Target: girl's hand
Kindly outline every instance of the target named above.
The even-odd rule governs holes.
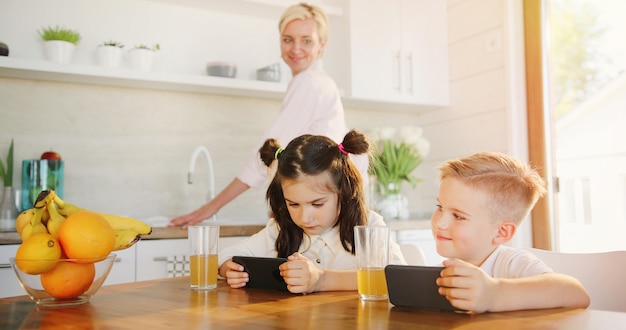
[[[249,280],[249,274],[244,271],[244,267],[240,264],[236,263],[230,259],[223,263],[219,270],[219,274],[226,279],[231,288],[239,288],[244,287]]]
[[[288,290],[293,293],[310,293],[318,290],[320,282],[323,276],[324,271],[316,267],[311,260],[296,252],[292,255],[288,257],[288,261],[279,266],[280,274],[284,279],[287,285]]]
[[[481,313],[490,310],[494,302],[497,295],[498,281],[491,277],[480,268],[466,262],[456,259],[448,259],[443,262],[444,269],[441,273],[441,277],[437,279],[436,283],[440,286],[439,293],[447,298],[453,306],[465,310]]]

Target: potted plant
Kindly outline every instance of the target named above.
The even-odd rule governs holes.
[[[54,26],[42,27],[38,32],[41,38],[45,43],[44,45],[47,56],[49,60],[61,63],[69,63],[73,55],[75,47],[81,38],[79,32],[58,25]]]
[[[376,209],[387,219],[405,219],[409,218],[408,199],[402,192],[402,184],[405,180],[414,188],[420,180],[411,173],[419,166],[430,150],[430,143],[422,135],[422,127],[403,126],[396,136],[397,129],[393,127],[381,127],[374,130],[370,136],[375,148],[370,160],[370,174],[375,177],[375,188],[380,198],[376,203]]]
[[[13,181],[13,156],[14,144],[12,139],[6,158],[5,163],[0,158],[0,178],[2,181],[4,189],[0,203],[0,229],[15,229],[15,220],[18,214],[14,189],[12,185]]]
[[[154,55],[156,51],[160,50],[160,46],[158,43],[151,47],[144,44],[137,45],[131,49],[129,54],[130,58],[131,66],[138,70],[145,71],[149,71],[152,69],[154,61]]]
[[[124,45],[120,42],[111,40],[103,42],[101,45],[99,45],[96,51],[96,55],[97,63],[101,66],[113,68],[117,68],[120,64],[122,58]]]

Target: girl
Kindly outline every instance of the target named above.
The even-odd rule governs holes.
[[[248,275],[240,264],[232,262],[231,257],[236,255],[264,257],[287,257],[288,261],[280,266],[280,271],[291,293],[306,293],[318,291],[347,290],[357,290],[356,264],[353,227],[357,225],[385,225],[381,216],[367,209],[361,174],[348,155],[368,153],[369,145],[364,135],[352,129],[344,138],[342,143],[338,144],[328,137],[316,135],[303,135],[293,139],[283,150],[276,139],[268,139],[260,149],[260,158],[268,168],[277,160],[276,173],[268,188],[266,197],[274,216],[261,231],[238,244],[224,249],[219,253],[220,273],[232,288],[244,287],[248,281]],[[390,263],[406,264],[397,244],[391,242]]]

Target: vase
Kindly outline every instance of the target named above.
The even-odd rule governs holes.
[[[129,51],[130,63],[132,68],[141,71],[151,71],[153,67],[154,63],[154,59],[155,53],[153,50],[147,49],[140,49],[136,48]]]
[[[49,40],[44,43],[45,50],[48,60],[55,62],[62,63],[67,63],[71,62],[75,48],[76,46],[70,42],[59,40]]]
[[[15,230],[15,221],[18,215],[18,211],[16,203],[16,197],[15,190],[11,187],[4,187],[4,191],[2,196],[2,200],[0,200],[0,230]]]
[[[111,46],[101,45],[96,50],[96,58],[98,65],[105,67],[111,68],[115,68],[119,67],[121,62],[123,53],[123,49],[119,47],[115,46]]]
[[[379,184],[379,197],[376,203],[376,210],[382,215],[385,220],[405,220],[409,218],[408,198],[401,192],[401,184],[396,182],[385,185]]]

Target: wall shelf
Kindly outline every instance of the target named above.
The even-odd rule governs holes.
[[[51,81],[84,84],[153,89],[162,90],[253,97],[275,99],[281,99],[286,89],[286,84],[252,80],[226,78],[197,75],[189,75],[161,72],[145,72],[128,69],[110,69],[93,65],[63,64],[42,60],[17,59],[8,57],[0,57],[0,77]]]

